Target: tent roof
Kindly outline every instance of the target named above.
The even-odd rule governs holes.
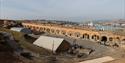
[[[56,51],[57,49],[63,41],[65,39],[61,38],[58,38],[45,36],[41,36],[32,44],[34,44],[41,47],[51,50]]]
[[[12,27],[11,30],[20,32],[20,31],[25,28],[20,27]]]

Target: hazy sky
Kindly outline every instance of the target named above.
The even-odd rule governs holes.
[[[74,20],[80,21],[88,19],[90,20],[101,19],[121,19],[125,18],[125,0],[0,0],[0,18],[4,18],[19,19],[52,19],[57,20],[55,19],[60,20],[72,20],[76,21]]]

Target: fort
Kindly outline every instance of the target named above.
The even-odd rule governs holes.
[[[114,31],[102,30],[98,30],[93,27],[95,26],[91,26],[84,24],[86,25],[80,25],[76,23],[72,24],[72,23],[54,21],[34,20],[36,21],[30,20],[19,20],[21,21],[13,20],[1,20],[0,24],[1,23],[2,24],[0,29],[1,33],[11,34],[7,37],[9,37],[13,39],[15,42],[15,43],[19,44],[19,47],[16,47],[22,50],[22,53],[19,53],[21,58],[24,57],[26,58],[21,60],[28,60],[25,62],[28,63],[27,61],[29,61],[29,57],[25,56],[26,53],[33,55],[31,59],[35,59],[35,61],[31,60],[31,62],[40,63],[39,62],[40,61],[45,63],[49,63],[52,61],[52,63],[55,63],[53,62],[53,58],[57,58],[59,59],[54,59],[55,62],[58,63],[62,62],[65,63],[82,63],[78,61],[80,61],[84,62],[94,60],[99,61],[98,59],[105,57],[103,56],[107,57],[107,56],[114,59],[113,61],[119,60],[116,63],[120,62],[120,63],[125,61],[123,61],[125,58],[124,59],[125,47],[125,32],[123,32],[124,28],[122,29],[118,29]],[[55,55],[55,52],[53,57],[52,54],[52,53],[54,50],[51,48],[55,47],[57,41],[61,43],[58,48],[57,50],[60,52],[61,52],[61,57],[59,53]],[[30,28],[31,34],[19,31],[18,32],[19,28],[24,28],[29,30]],[[63,41],[53,39],[51,38],[60,38],[64,39],[64,42],[68,42],[67,43],[63,43]],[[13,23],[20,23],[19,26],[13,26],[12,27]],[[4,57],[9,54],[2,54],[2,58],[4,58]],[[11,44],[15,46],[16,45],[11,43],[13,41],[10,41],[10,45],[12,45]],[[3,40],[4,38],[6,42],[6,37],[5,39],[3,35],[2,41],[5,41]],[[52,37],[50,38],[46,38],[46,39],[43,37]],[[47,47],[42,46],[44,45],[45,43]],[[64,48],[65,50],[64,55],[63,52]],[[10,37],[10,35],[13,36],[13,37],[14,38]],[[47,49],[48,46],[50,50]],[[48,59],[52,57],[52,60],[50,59]],[[114,62],[111,61],[111,63],[115,63]],[[2,44],[3,46],[3,42],[0,43]],[[91,60],[86,60],[86,59],[90,59]],[[6,44],[5,47],[7,46],[8,47]],[[38,43],[37,41],[38,38]],[[36,44],[34,43],[37,42]],[[12,57],[11,55],[10,58]],[[46,59],[41,59],[44,58]],[[61,61],[64,60],[66,61]],[[3,50],[2,48],[1,50]],[[52,50],[52,52],[50,51]],[[13,59],[12,61],[14,61]],[[38,62],[36,61],[38,60]],[[103,61],[102,59],[101,61]],[[15,30],[12,30],[13,29]],[[118,32],[115,32],[116,31]],[[120,32],[122,33],[119,33]],[[2,38],[2,35],[1,36]],[[47,42],[49,43],[46,43]],[[12,49],[12,46],[11,47]],[[86,61],[83,61],[84,60]]]
[[[116,43],[118,44],[125,43],[125,36],[123,35],[116,34],[112,32],[108,31],[99,31],[91,29],[78,28],[65,26],[60,25],[56,24],[52,24],[48,23],[44,24],[46,23],[39,23],[27,22],[23,22],[22,24],[25,28],[29,28],[29,29],[41,32],[44,32],[57,35],[65,36],[77,39],[81,39],[90,40],[96,42],[103,42],[110,43],[110,46],[112,43],[112,45]]]

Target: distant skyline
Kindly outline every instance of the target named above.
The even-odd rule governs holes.
[[[106,19],[104,20],[111,19],[125,19],[125,0],[0,0],[0,19],[40,19],[57,20],[61,20],[76,21],[93,20],[101,20]]]

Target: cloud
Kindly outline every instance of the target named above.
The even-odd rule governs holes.
[[[1,5],[0,10],[2,14],[1,16],[6,17],[14,18],[19,19],[23,17],[30,19],[35,19],[36,17],[39,18],[45,18],[50,19],[48,18],[59,19],[63,19],[67,18],[68,19],[73,20],[74,17],[78,18],[79,17],[82,21],[85,18],[91,18],[89,19],[94,18],[94,19],[103,18],[123,18],[124,16],[125,11],[124,10],[124,4],[125,4],[124,2],[123,4],[124,0],[1,0]],[[81,18],[82,16],[83,18],[83,19]]]

